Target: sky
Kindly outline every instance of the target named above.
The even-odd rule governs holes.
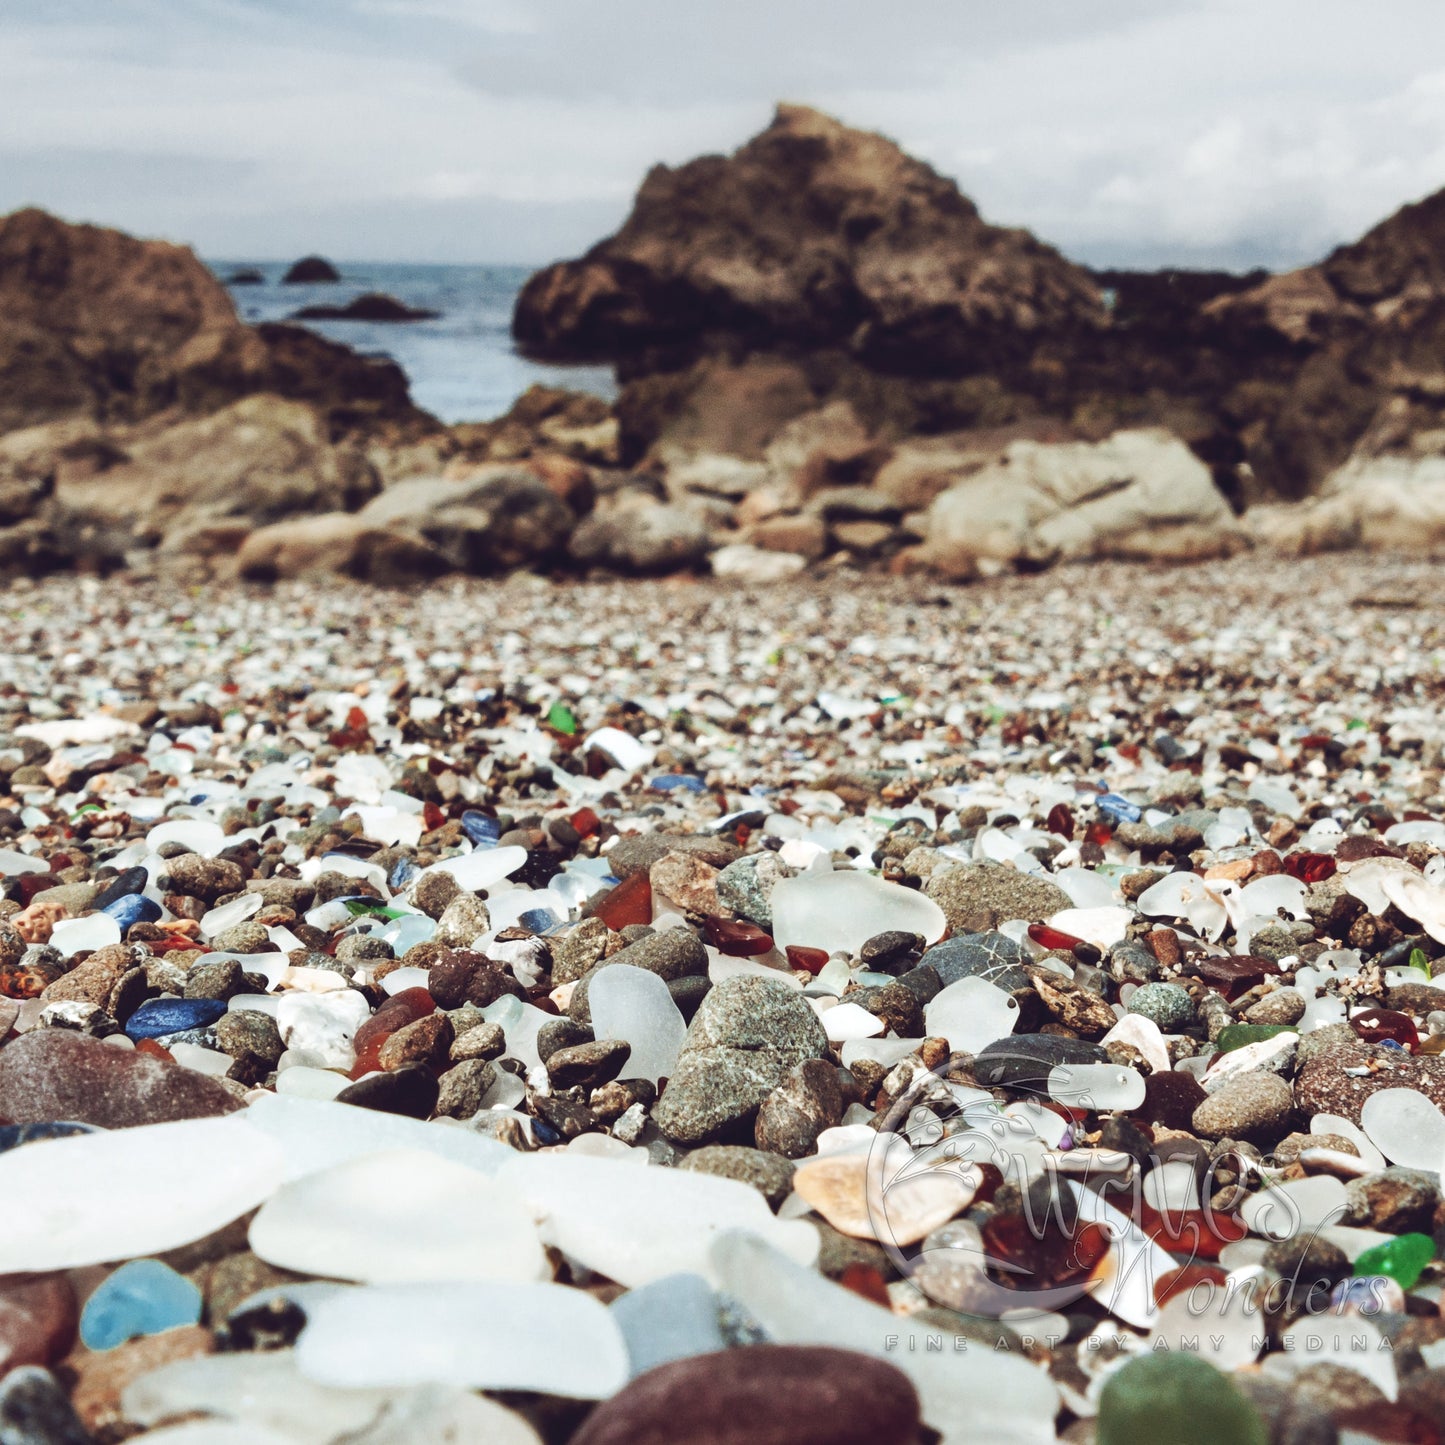
[[[1077,259],[1097,265],[1292,266],[1314,260],[1404,204],[1445,185],[1445,6],[1430,0],[812,0],[0,0],[0,213],[33,203],[67,216],[188,242],[208,258],[271,260],[319,250],[342,260],[540,263],[577,253],[618,226],[647,167],[734,148],[766,125],[777,100],[804,102],[889,136],[957,181],[992,222],[1026,226]]]

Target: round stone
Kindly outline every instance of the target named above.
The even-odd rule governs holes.
[[[1179,1033],[1193,1022],[1196,1010],[1194,1002],[1186,990],[1175,983],[1152,982],[1141,985],[1130,995],[1127,1006],[1129,1012],[1141,1015],[1155,1023],[1163,1034]]]

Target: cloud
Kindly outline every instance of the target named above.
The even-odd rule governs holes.
[[[323,244],[353,258],[541,261],[580,250],[618,221],[647,166],[735,147],[764,124],[776,99],[804,100],[893,137],[960,183],[991,220],[1028,226],[1072,254],[1100,263],[1287,265],[1310,259],[1445,180],[1445,13],[1431,0],[1365,7],[1351,0],[1033,0],[1025,6],[966,0],[731,0],[727,6],[652,0],[269,0],[7,0],[0,59],[7,128],[0,163],[0,211],[27,203],[193,242],[209,253],[284,256]]]

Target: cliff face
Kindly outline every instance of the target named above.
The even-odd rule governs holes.
[[[1037,337],[1098,328],[1106,322],[1102,299],[1089,274],[1025,232],[988,226],[956,186],[882,137],[850,129],[811,109],[783,105],[770,127],[729,157],[706,156],[674,170],[659,166],[646,176],[626,225],[579,260],[551,266],[534,277],[519,298],[513,331],[522,347],[552,357],[620,357],[647,366],[646,353],[694,354],[702,338],[739,340],[751,346],[841,347],[866,361],[901,370],[977,370],[1021,360]]]

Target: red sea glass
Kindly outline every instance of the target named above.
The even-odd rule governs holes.
[[[739,957],[751,957],[770,952],[774,945],[773,937],[751,923],[710,916],[703,919],[703,931],[707,942],[725,955]]]
[[[1045,950],[1071,952],[1080,946],[1084,941],[1074,936],[1044,924],[1035,923],[1028,926],[1028,937]]]
[[[1154,1286],[1155,1305],[1161,1307],[1170,1299],[1181,1294],[1187,1294],[1198,1285],[1205,1284],[1221,1287],[1225,1285],[1227,1276],[1224,1270],[1216,1266],[1192,1263],[1160,1275]],[[1202,1292],[1194,1298],[1202,1299],[1206,1296]]]
[[[1087,1279],[1100,1264],[1109,1249],[1111,1236],[1107,1228],[1099,1223],[1082,1223],[1065,1230],[1052,1213],[1046,1220],[1031,1222],[1018,1213],[1001,1214],[986,1222],[982,1231],[983,1245],[990,1259],[998,1263],[996,1278],[1004,1287],[1027,1290],[1066,1285]]]
[[[825,967],[829,960],[829,956],[825,950],[796,945],[785,948],[786,957],[791,967],[816,975]]]
[[[1072,812],[1066,804],[1060,803],[1054,806],[1047,815],[1046,825],[1047,831],[1072,841],[1075,825],[1075,820]]]
[[[1328,855],[1313,853],[1294,853],[1283,859],[1283,872],[1307,884],[1313,884],[1324,881],[1334,875],[1336,871],[1336,861]]]
[[[856,1261],[845,1268],[838,1280],[843,1287],[886,1309],[891,1309],[891,1303],[883,1276],[875,1267]]]
[[[1418,1051],[1420,1041],[1416,1027],[1411,1019],[1405,1013],[1377,1007],[1366,1010],[1348,1019],[1352,1029],[1364,1042],[1377,1043],[1390,1040],[1413,1052]]]
[[[1140,1199],[1134,1215],[1143,1232],[1170,1253],[1185,1255],[1192,1260],[1216,1260],[1224,1245],[1238,1241],[1247,1235],[1248,1229],[1231,1214],[1214,1210],[1176,1210],[1160,1212]]]
[[[426,988],[417,987],[404,990],[386,1000],[372,1017],[365,1021],[356,1032],[353,1042],[360,1063],[363,1053],[368,1055],[376,1050],[397,1030],[433,1012],[436,1004]]]
[[[594,835],[599,830],[601,823],[599,816],[590,807],[583,807],[570,815],[569,821],[580,837],[584,838]]]
[[[636,873],[621,882],[596,905],[593,911],[611,930],[618,931],[629,925],[646,925],[652,922],[652,891],[648,876],[644,873]]]

